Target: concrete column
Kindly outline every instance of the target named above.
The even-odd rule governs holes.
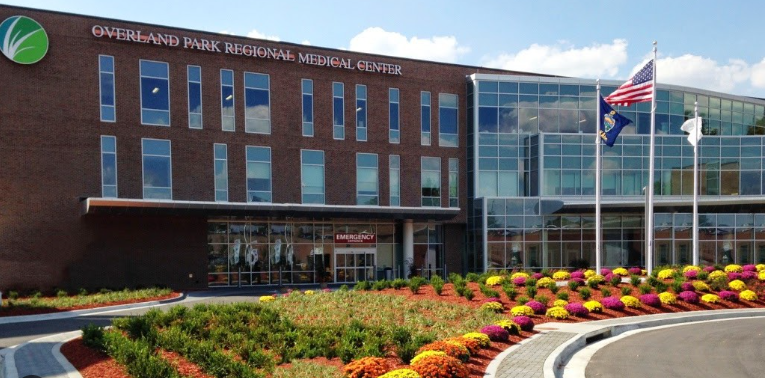
[[[414,258],[413,231],[413,220],[405,220],[403,224],[403,246],[404,268],[404,277],[407,277],[409,273],[410,265],[413,264]]]

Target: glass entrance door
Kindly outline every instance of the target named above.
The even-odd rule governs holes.
[[[373,280],[373,269],[376,264],[376,248],[335,248],[335,282],[341,283],[348,282],[354,282],[366,280]]]

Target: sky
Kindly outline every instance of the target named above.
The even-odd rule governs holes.
[[[609,1],[581,0],[484,1],[428,0],[345,1],[251,0],[216,1],[184,0],[106,2],[93,0],[0,0],[0,4],[14,5],[229,34],[426,60],[592,79],[626,80],[652,57],[652,41],[658,42],[657,79],[659,83],[680,85],[745,96],[765,98],[765,51],[762,47],[762,19],[765,3],[760,1],[678,0]]]

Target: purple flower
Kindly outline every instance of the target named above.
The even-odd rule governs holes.
[[[527,316],[517,316],[513,318],[513,322],[514,322],[520,326],[521,330],[528,332],[529,332],[533,331],[534,327],[534,323],[532,319]]]
[[[546,310],[546,305],[534,300],[529,301],[525,304],[530,307],[531,307],[535,314],[544,314]]]
[[[585,284],[585,280],[582,278],[573,278],[569,281],[574,281],[578,283],[581,286]]]
[[[706,266],[703,268],[703,272],[704,271],[708,273],[712,273],[711,272],[717,269],[713,266]]]
[[[741,279],[745,280],[749,280],[754,279],[758,277],[758,273],[754,271],[744,271],[741,275]]]
[[[531,277],[535,279],[536,280],[538,280],[544,277],[545,276],[541,273],[533,273]]]
[[[694,304],[699,303],[699,296],[693,291],[684,291],[680,293],[679,292],[678,298],[683,301],[689,303]]]
[[[681,285],[681,290],[682,292],[689,291],[695,291],[695,289],[692,283],[690,282],[683,282]]]
[[[601,271],[600,275],[606,276],[610,274],[612,274],[612,270],[607,268],[602,268]]]
[[[604,275],[604,278],[606,282],[610,282],[610,280],[614,277],[613,273],[609,273]]]
[[[580,271],[575,271],[571,273],[571,278],[574,279],[578,278],[580,279],[584,279],[584,272]]]
[[[732,281],[733,280],[740,280],[742,277],[742,273],[734,272],[729,272],[728,274],[727,272],[728,279]]]
[[[694,270],[689,270],[684,273],[684,276],[688,279],[696,279],[698,274],[698,271]]]
[[[745,264],[742,268],[744,272],[756,272],[757,270],[756,266],[752,264],[747,264],[746,266]]]
[[[734,302],[739,300],[739,294],[735,292],[726,290],[724,291],[720,291],[719,293],[719,297],[724,300]]]
[[[493,341],[506,341],[509,339],[509,335],[508,331],[501,327],[496,325],[490,325],[482,328],[480,332],[485,334]]]
[[[617,297],[613,296],[609,296],[611,297],[604,298],[600,301],[603,306],[604,307],[608,309],[617,310],[623,310],[625,307],[624,303]]]
[[[638,267],[632,267],[628,269],[629,274],[632,275],[641,275],[642,273],[642,269]]]
[[[521,276],[514,278],[512,281],[514,285],[519,286],[525,286],[526,282],[526,278],[522,276]]]
[[[640,295],[639,300],[643,303],[649,306],[657,307],[661,306],[661,302],[659,297],[657,294],[649,293],[651,294],[646,294]]]
[[[570,303],[563,307],[570,313],[570,314],[579,317],[586,317],[589,313],[589,311],[583,304],[579,303]]]
[[[499,302],[501,303],[500,299],[493,297],[486,299],[483,303],[495,302]]]

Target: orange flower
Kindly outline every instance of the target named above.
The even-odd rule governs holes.
[[[392,369],[386,359],[377,357],[365,357],[349,363],[343,369],[345,377],[350,378],[376,378],[386,373]]]

